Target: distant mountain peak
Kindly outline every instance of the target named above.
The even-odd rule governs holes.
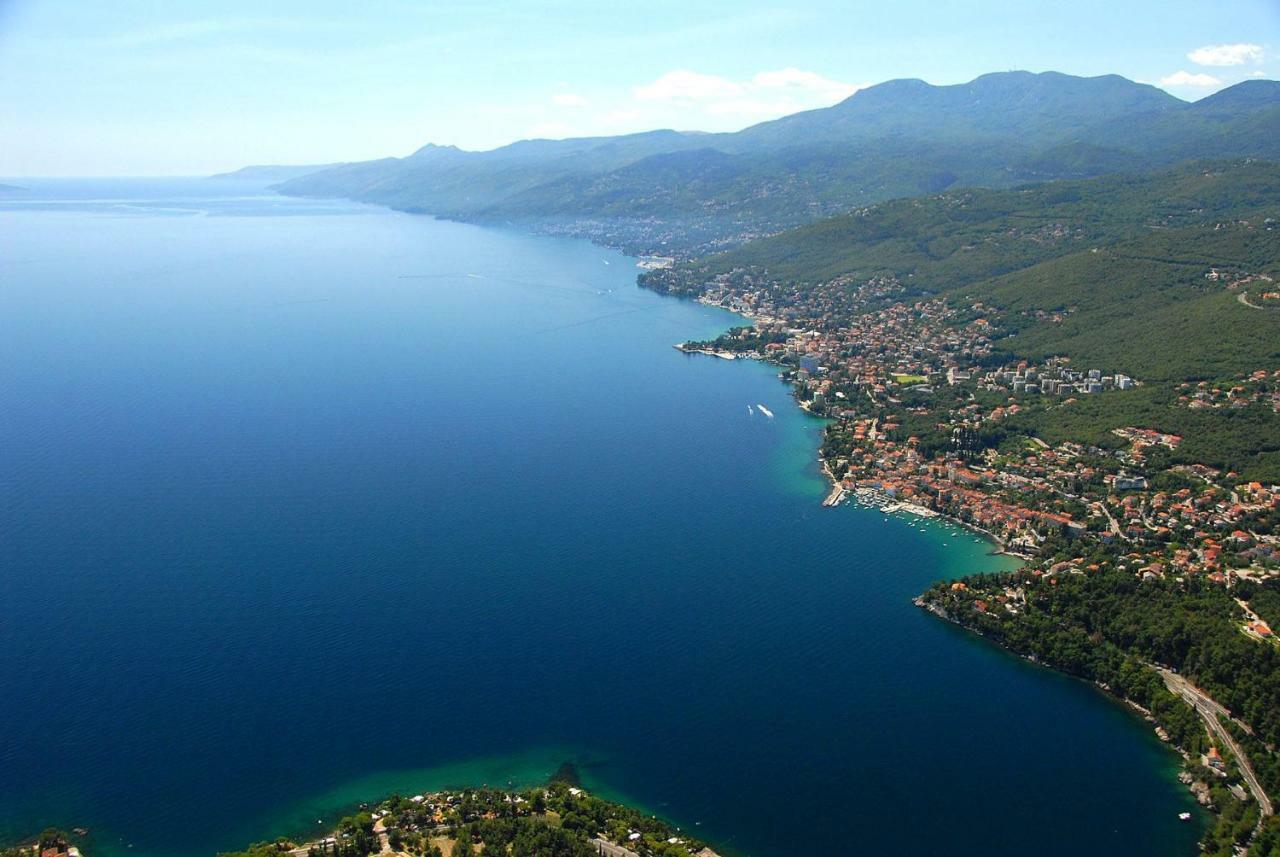
[[[283,192],[315,196],[341,195],[459,219],[585,223],[594,219],[613,240],[636,241],[643,247],[693,245],[710,249],[749,234],[770,231],[894,196],[930,194],[955,185],[1005,186],[1011,183],[1141,171],[1187,159],[1246,157],[1274,159],[1280,151],[1280,83],[1256,79],[1191,104],[1155,87],[1112,74],[1094,77],[1020,70],[986,74],[964,83],[937,86],[920,79],[895,79],[859,91],[835,106],[795,114],[732,133],[694,134],[662,129],[618,136],[520,141],[488,151],[465,151],[452,146],[426,145],[411,156],[344,166],[287,183]]]
[[[411,154],[409,157],[417,159],[422,158],[431,158],[454,155],[462,153],[462,150],[453,145],[440,145],[432,143],[427,143]]]
[[[1265,79],[1254,79],[1240,82],[1225,88],[1196,102],[1194,106],[1198,109],[1209,107],[1238,109],[1263,107],[1272,104],[1280,106],[1280,81]]]
[[[1133,114],[1182,109],[1187,103],[1155,87],[1118,76],[1081,77],[1053,71],[1037,73],[1019,70],[985,74],[963,84],[935,85],[919,79],[897,79],[862,89],[833,107],[799,113],[746,129],[737,136],[756,144],[782,145],[795,140],[822,141],[906,138],[976,142],[997,137],[1016,138],[1023,143],[1052,144],[1090,127]]]

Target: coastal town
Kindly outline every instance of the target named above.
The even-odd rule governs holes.
[[[1198,575],[1223,586],[1280,576],[1280,485],[1249,481],[1200,463],[1165,465],[1166,452],[1177,449],[1183,438],[1145,425],[1111,429],[1115,442],[1104,446],[1067,439],[1051,444],[1035,435],[1007,430],[1012,422],[1029,413],[1071,408],[1078,399],[1132,390],[1144,383],[1117,367],[1076,367],[1066,355],[992,366],[993,342],[999,335],[1000,310],[980,302],[961,308],[943,299],[894,300],[906,290],[896,278],[878,277],[857,285],[842,277],[804,292],[756,277],[750,271],[734,271],[707,284],[699,300],[749,316],[754,325],[733,330],[713,342],[681,344],[686,352],[765,359],[777,365],[804,410],[829,419],[822,448],[823,467],[833,481],[833,495],[942,514],[981,531],[1034,565],[1038,552],[1052,537],[1078,541],[1081,558],[1096,544],[1114,553],[1113,564],[1143,578]],[[1186,384],[1178,388],[1187,407],[1240,407],[1261,401],[1280,409],[1280,369],[1260,369],[1232,384]],[[1094,564],[1070,563],[1081,574]]]
[[[1208,628],[1227,657],[1253,659],[1264,676],[1278,649],[1274,626],[1280,616],[1280,480],[1260,479],[1189,457],[1184,437],[1158,417],[1149,424],[1115,424],[1130,396],[1147,394],[1146,381],[1123,365],[1080,366],[1067,353],[1015,360],[1000,346],[1010,314],[984,300],[918,294],[896,276],[840,277],[804,287],[739,267],[697,282],[661,271],[661,287],[746,316],[751,322],[711,341],[680,344],[685,353],[760,359],[775,365],[802,409],[826,420],[819,464],[832,484],[824,506],[853,502],[891,514],[939,517],[981,533],[1024,563],[1017,571],[940,583],[916,600],[919,606],[976,631],[1031,659],[1085,677],[1138,710],[1185,758],[1183,780],[1217,820],[1202,843],[1210,853],[1228,853],[1275,840],[1271,796],[1280,786],[1272,745],[1253,736],[1274,732],[1274,709],[1261,687],[1216,683],[1213,697],[1178,674],[1175,664],[1192,655],[1175,645],[1163,656],[1113,649],[1091,618],[1117,608],[1122,616],[1143,616],[1152,597],[1192,602],[1209,597],[1218,616]],[[1261,366],[1227,378],[1179,381],[1154,390],[1176,408],[1215,414],[1280,412],[1280,367]],[[1092,634],[1093,652],[1076,651],[1078,633]],[[1080,611],[1079,629],[1050,618]],[[1035,321],[1059,325],[1063,316],[1054,312]],[[1116,672],[1116,658],[1131,665]]]

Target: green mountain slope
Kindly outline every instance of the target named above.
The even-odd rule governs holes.
[[[516,194],[476,214],[488,218],[568,216],[637,217],[685,217],[711,212],[762,223],[792,225],[848,209],[853,204],[873,202],[892,197],[936,192],[959,182],[974,184],[1008,182],[1005,164],[1016,158],[1016,149],[996,144],[974,153],[947,146],[904,143],[889,149],[834,143],[734,155],[713,147],[655,155],[603,174],[575,174]]]
[[[1237,292],[1205,277],[1214,268],[1280,277],[1280,232],[1263,223],[1232,223],[1163,231],[1112,246],[1071,254],[964,290],[965,296],[991,303],[1003,310],[1007,337],[999,341],[1004,352],[1033,360],[1064,353],[1090,365],[1120,365],[1148,380],[1213,379],[1280,365],[1280,310],[1258,310],[1240,304]],[[1046,323],[1041,313],[1057,314],[1060,320]]]
[[[1214,222],[1214,218],[1248,216],[1274,210],[1280,195],[1280,167],[1259,161],[1209,165],[1192,165],[1154,174],[1105,176],[1094,179],[1043,183],[1005,190],[963,189],[926,197],[893,200],[753,242],[735,250],[652,276],[671,278],[671,288],[680,290],[708,275],[740,268],[760,269],[777,280],[817,283],[845,275],[860,279],[885,274],[909,279],[913,291],[934,293],[979,281],[1107,242],[1136,237],[1155,229]]]
[[[1228,157],[1257,157],[1280,159],[1277,149],[1277,134],[1280,130],[1280,81],[1255,80],[1240,83],[1178,110],[1142,113],[1131,117],[1122,123],[1103,123],[1083,133],[1080,137],[1095,144],[1124,151],[1144,153],[1160,164],[1180,160]]]

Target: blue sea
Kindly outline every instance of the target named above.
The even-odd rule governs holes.
[[[815,456],[822,425],[799,411],[769,366],[681,354],[670,346],[742,323],[731,314],[637,289],[635,260],[585,242],[456,224],[344,202],[283,199],[261,185],[225,180],[18,180],[0,207],[0,841],[52,826],[87,826],[95,855],[208,855],[278,833],[303,835],[361,799],[446,785],[536,783],[569,759],[592,789],[659,813],[731,854],[1193,855],[1201,824],[1177,821],[1195,803],[1175,778],[1178,761],[1139,720],[1089,686],[1020,661],[912,607],[910,599],[935,579],[1010,565],[968,534],[856,507],[825,508]]]

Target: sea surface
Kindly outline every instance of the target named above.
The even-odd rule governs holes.
[[[576,761],[589,787],[663,815],[733,854],[1193,855],[1201,821],[1177,821],[1194,803],[1174,777],[1178,762],[1143,723],[1090,687],[1016,659],[914,608],[909,599],[935,579],[1010,565],[967,533],[851,506],[826,510],[815,457],[821,424],[799,412],[769,366],[681,354],[670,346],[741,323],[731,314],[638,290],[633,259],[585,243],[445,222],[342,202],[282,199],[260,185],[212,180],[17,180],[27,190],[0,198],[0,841],[55,825],[88,827],[96,855],[211,855],[275,833],[304,833],[362,799],[447,785],[540,782],[564,760]]]

